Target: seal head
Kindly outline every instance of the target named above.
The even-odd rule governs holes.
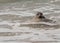
[[[38,12],[36,15],[37,18],[41,19],[45,19],[45,17],[42,12]]]

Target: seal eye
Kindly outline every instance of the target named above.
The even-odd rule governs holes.
[[[44,14],[40,13],[39,12],[40,16],[41,16]]]
[[[37,15],[39,15],[38,13]]]

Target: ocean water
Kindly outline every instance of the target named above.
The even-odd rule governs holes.
[[[0,0],[0,42],[2,43],[6,42],[4,43],[60,43],[60,0]],[[43,12],[43,13],[48,19],[52,19],[50,20],[56,21],[56,23],[50,23],[46,22],[42,23],[36,22],[38,23],[32,22],[28,22],[26,21],[30,21],[33,16],[38,12],[40,12],[38,11]]]

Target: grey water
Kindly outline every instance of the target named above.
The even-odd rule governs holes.
[[[60,0],[0,0],[0,42],[4,42],[9,43],[10,42],[15,43],[19,42],[17,43],[60,43]],[[49,19],[54,20],[52,21],[56,21],[56,23],[47,23],[47,22],[44,24],[41,23],[40,25],[38,22],[34,24],[35,23],[29,22],[26,21],[30,21],[34,15],[38,12],[40,12],[38,11],[43,12],[44,16],[45,16]]]

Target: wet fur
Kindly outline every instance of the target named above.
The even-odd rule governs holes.
[[[37,22],[41,21],[46,22],[50,22],[50,24],[53,20],[48,19],[42,14],[44,13],[39,12],[34,16],[32,21],[36,21]],[[55,22],[55,21],[54,20],[54,22]]]

